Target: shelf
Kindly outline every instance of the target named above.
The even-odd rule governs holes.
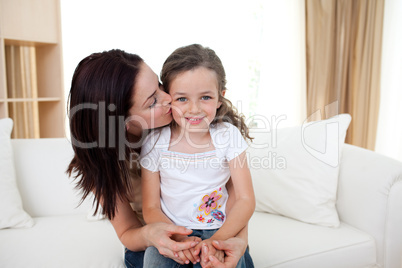
[[[53,45],[57,45],[57,43],[51,42],[46,42],[28,41],[24,40],[8,39],[4,39],[4,45],[15,46],[32,46],[36,47]]]
[[[64,130],[64,118],[60,118],[60,109],[64,104],[60,101],[30,102],[22,101],[20,102],[14,102],[0,103],[0,110],[2,106],[7,108],[9,117],[13,119],[14,123],[12,138],[48,138],[61,137]]]
[[[14,122],[12,138],[52,138],[65,136],[65,117],[62,62],[60,11],[60,0],[38,0],[32,1],[0,0],[0,118],[10,117]]]
[[[46,97],[42,98],[14,98],[0,99],[0,102],[36,102],[53,102],[59,101],[63,100],[59,97],[55,97],[53,98],[49,97]]]

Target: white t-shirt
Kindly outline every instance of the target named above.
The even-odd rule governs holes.
[[[226,217],[225,211],[228,194],[225,186],[230,177],[228,162],[242,153],[248,146],[238,129],[230,123],[220,123],[210,128],[210,134],[215,150],[201,153],[190,154],[168,151],[171,135],[170,126],[154,131],[146,137],[141,150],[140,163],[142,167],[153,172],[160,172],[161,202],[162,211],[177,225],[184,226],[191,229],[213,229],[221,227]]]

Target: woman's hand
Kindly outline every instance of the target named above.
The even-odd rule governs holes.
[[[224,251],[225,253],[224,261],[222,262],[212,255],[209,255],[209,266],[206,267],[224,268],[235,267],[243,255],[244,255],[247,245],[244,240],[240,238],[234,237],[235,238],[230,238],[224,241],[219,240],[219,241],[213,240],[212,244],[216,249]]]
[[[149,242],[149,246],[153,246],[157,248],[160,254],[164,256],[172,259],[181,264],[184,264],[177,252],[189,249],[194,247],[199,243],[193,239],[192,241],[178,242],[172,240],[172,235],[184,235],[186,236],[192,233],[192,230],[186,228],[181,226],[177,226],[173,224],[158,222],[160,223],[156,223],[148,224],[143,227],[143,235],[145,239]]]
[[[194,264],[200,262],[200,259],[199,255],[200,251],[198,248],[194,247],[192,248],[177,252],[177,253],[179,257],[185,264],[189,264],[190,262]],[[175,235],[174,240],[178,241],[179,242],[194,241],[198,243],[202,241],[201,238],[193,236],[189,236]]]
[[[211,239],[206,239],[197,245],[195,249],[200,251],[201,253],[201,261],[200,263],[203,268],[207,267],[211,267],[209,256],[213,256],[219,260],[221,262],[223,262],[225,253],[221,250],[215,248],[212,243],[214,241]]]

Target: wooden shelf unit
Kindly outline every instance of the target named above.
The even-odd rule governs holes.
[[[65,120],[66,116],[63,83],[60,7],[59,0],[0,0],[0,118],[11,117],[14,121],[13,138],[48,138],[65,136]]]

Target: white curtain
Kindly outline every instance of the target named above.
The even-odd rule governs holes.
[[[260,79],[256,111],[257,115],[264,115],[270,122],[272,128],[280,128],[301,125],[306,119],[306,58],[305,25],[305,2],[296,0],[271,0],[269,1],[263,1],[263,24],[261,46],[259,53],[260,67]]]
[[[402,6],[402,1],[398,0],[385,0],[384,16],[381,73],[381,94],[379,118],[375,151],[396,159],[402,162],[402,29],[402,18],[401,14]]]

